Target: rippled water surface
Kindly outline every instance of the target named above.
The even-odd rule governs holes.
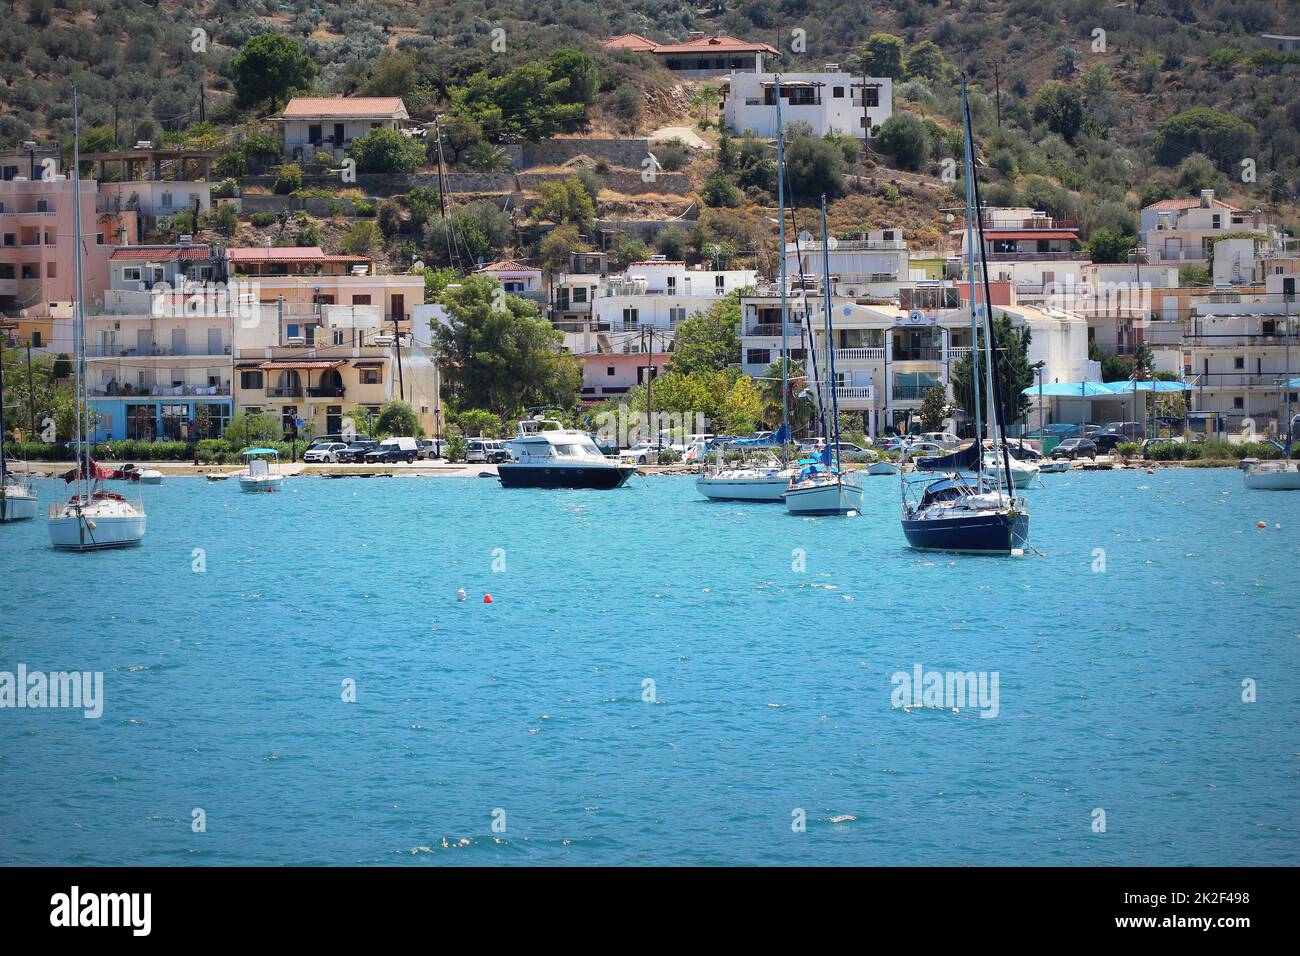
[[[893,478],[870,479],[863,517],[796,519],[778,507],[707,503],[687,478],[640,479],[618,492],[505,491],[487,479],[289,480],[282,495],[241,495],[235,485],[179,478],[140,489],[150,512],[144,547],[80,556],[50,551],[44,521],[0,527],[0,671],[103,670],[106,702],[98,721],[71,710],[0,709],[0,863],[101,864],[803,863],[808,864],[1299,864],[1300,494],[1248,492],[1235,470],[1051,474],[1030,494],[1035,555],[1012,559],[920,555],[903,547]],[[922,669],[998,674],[997,714],[892,706],[893,674]],[[1257,702],[1242,702],[1245,678],[1255,681]],[[192,832],[194,809],[204,811],[207,832]],[[355,681],[356,703],[343,701],[345,681]],[[45,502],[62,488],[40,483]]]

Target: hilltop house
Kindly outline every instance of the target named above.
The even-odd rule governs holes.
[[[1063,288],[1077,286],[1082,282],[1083,269],[1091,261],[1082,249],[1077,220],[1052,218],[1045,212],[1025,207],[985,207],[981,214],[984,238],[984,250],[991,282],[1004,281],[1013,284],[1018,302],[1041,301]],[[960,220],[953,223],[949,233],[959,244],[961,260],[953,265],[963,276],[969,267],[966,223]]]
[[[1213,189],[1204,189],[1198,197],[1165,199],[1144,207],[1141,212],[1140,225],[1141,242],[1149,262],[1154,265],[1195,266],[1208,267],[1216,244],[1226,235],[1250,236],[1263,254],[1280,250],[1280,237],[1276,226],[1263,222],[1260,211],[1244,211],[1216,197]],[[1243,281],[1242,270],[1229,267],[1222,281],[1235,282]],[[1228,257],[1237,262],[1243,250],[1239,248],[1235,257]]]
[[[784,73],[780,75],[782,123],[786,126],[795,121],[809,124],[818,137],[833,132],[866,138],[892,115],[892,80],[888,78],[864,78],[841,72],[836,64],[828,64],[824,73]],[[721,105],[725,125],[736,134],[750,133],[769,139],[776,135],[776,75],[771,73],[738,72],[722,80]]]
[[[622,276],[610,276],[598,293],[592,307],[592,321],[597,329],[611,331],[629,331],[650,327],[664,331],[672,331],[693,313],[706,310],[728,295],[755,285],[759,275],[753,270],[705,270],[701,268],[688,269],[684,261],[657,256],[653,259],[629,264]]]
[[[779,56],[779,51],[767,43],[751,42],[725,35],[710,35],[700,31],[690,31],[687,42],[676,44],[661,44],[636,34],[625,34],[607,39],[602,45],[607,49],[628,51],[651,54],[667,69],[683,77],[713,77],[736,73],[762,73],[764,55]]]
[[[410,118],[401,97],[292,97],[278,119],[283,139],[284,155],[288,158],[301,158],[322,150],[331,152],[336,159],[341,159],[352,140],[365,135],[375,129],[401,129]]]

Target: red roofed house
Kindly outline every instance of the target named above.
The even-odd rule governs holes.
[[[542,274],[541,269],[515,259],[504,259],[482,265],[475,271],[492,276],[499,281],[506,293],[519,296],[542,293]]]
[[[339,97],[292,97],[278,120],[282,127],[285,156],[295,156],[317,150],[329,150],[339,159],[350,142],[374,129],[401,129],[410,117],[400,97]]]
[[[1078,222],[1072,219],[1057,219],[1028,207],[986,207],[982,214],[985,250],[991,282],[1012,282],[1018,302],[1042,301],[1043,297],[1057,290],[1081,285],[1083,279],[1083,268],[1090,263],[1087,253],[1082,250]],[[966,223],[960,219],[952,224],[950,233],[959,243],[963,275],[967,267]]]
[[[660,44],[636,34],[626,34],[610,38],[603,43],[606,49],[651,53],[668,69],[683,76],[694,77],[709,77],[745,72],[756,73],[763,72],[763,58],[765,54],[776,56],[780,52],[769,44],[751,42],[724,35],[709,35],[699,31],[692,31],[684,44]]]

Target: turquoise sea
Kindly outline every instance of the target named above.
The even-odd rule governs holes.
[[[140,489],[150,512],[146,544],[134,550],[78,556],[50,551],[44,521],[0,527],[0,671],[103,671],[105,703],[100,720],[72,710],[0,709],[0,864],[1300,864],[1300,494],[1246,491],[1236,470],[1051,474],[1030,495],[1035,553],[1016,559],[921,555],[904,548],[894,478],[871,478],[863,517],[796,519],[777,507],[712,504],[697,497],[691,478],[640,479],[618,492],[506,491],[488,479],[289,480],[283,495],[242,495],[233,484],[178,478]],[[894,708],[892,675],[922,670],[997,673],[997,717],[970,707]],[[39,488],[48,503],[63,487],[47,480]]]

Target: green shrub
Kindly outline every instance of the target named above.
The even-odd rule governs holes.
[[[252,225],[257,228],[266,228],[272,225],[276,222],[277,218],[276,214],[269,212],[256,212],[251,215],[250,220]]]
[[[287,195],[301,189],[302,183],[301,167],[295,163],[287,163],[276,168],[276,177],[272,185],[272,192],[277,195]]]
[[[377,211],[377,204],[364,200],[358,200],[354,202],[354,209],[356,217],[371,218],[376,217]]]
[[[464,461],[467,453],[467,443],[465,439],[458,435],[450,435],[446,440],[444,446],[445,457],[451,462]]]

